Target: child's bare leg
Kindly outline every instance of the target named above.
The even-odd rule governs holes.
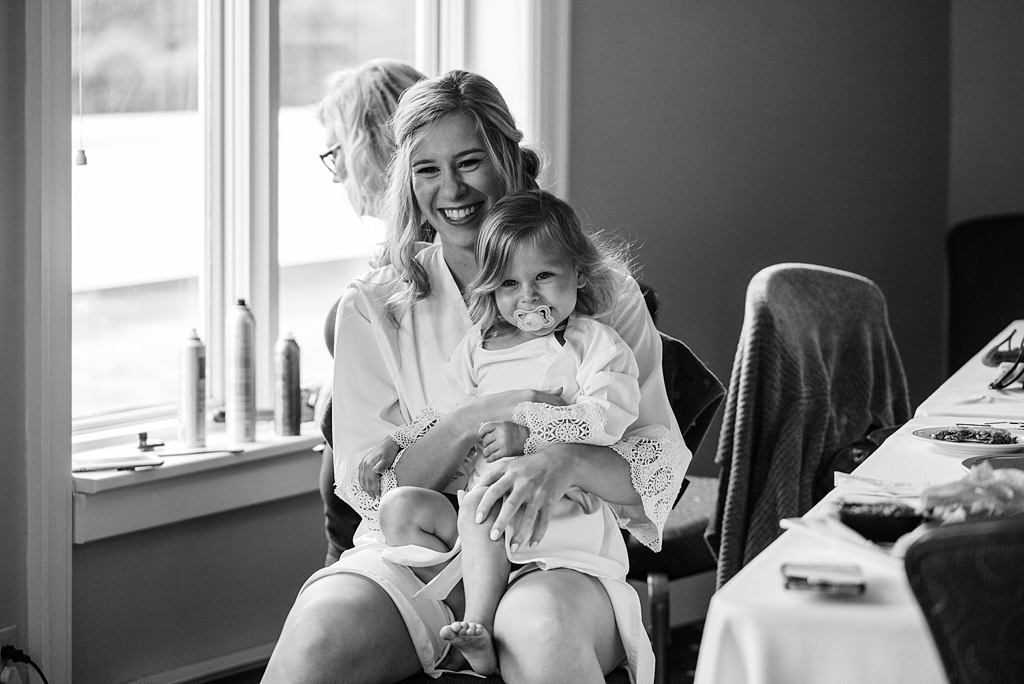
[[[458,519],[458,529],[462,542],[463,581],[465,594],[465,618],[441,629],[440,636],[461,651],[472,669],[479,674],[491,674],[497,670],[497,657],[492,637],[497,606],[507,587],[511,564],[506,554],[504,537],[494,541],[489,538],[490,529],[498,511],[497,505],[482,523],[476,523],[474,519],[477,507],[486,488],[477,487],[465,495],[460,504]]]
[[[382,497],[379,509],[379,523],[387,544],[392,547],[407,545],[416,545],[440,552],[448,552],[458,537],[457,514],[450,501],[441,493],[420,487],[400,486],[389,491]],[[444,564],[422,568],[410,568],[422,581],[427,582],[443,569]]]

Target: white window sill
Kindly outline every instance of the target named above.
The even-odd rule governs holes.
[[[255,442],[231,446],[243,448],[243,453],[218,452],[164,457],[160,453],[175,450],[173,441],[151,453],[165,459],[162,466],[133,470],[109,470],[73,473],[73,543],[79,544],[235,509],[317,491],[322,454],[312,448],[323,441],[319,430],[313,422],[303,423],[300,437],[280,437],[275,434],[270,423],[260,422]],[[113,456],[138,452],[133,444],[89,450],[90,455]],[[208,448],[228,448],[221,425],[207,436]]]

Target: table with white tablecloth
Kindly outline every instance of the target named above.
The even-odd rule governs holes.
[[[886,684],[946,684],[947,678],[923,615],[909,587],[901,560],[872,546],[860,546],[805,525],[787,531],[748,564],[713,596],[707,615],[695,675],[695,684]],[[923,403],[914,418],[892,435],[853,474],[803,517],[804,521],[819,519],[835,510],[838,501],[859,498],[848,489],[859,481],[890,484],[892,490],[911,494],[926,486],[963,478],[967,472],[962,463],[965,458],[912,435],[914,430],[961,422],[1024,421],[1024,391],[1019,384],[1010,390],[996,391],[987,388],[997,371],[980,363],[984,349]],[[867,588],[861,596],[844,598],[786,589],[780,566],[795,562],[859,563]],[[1024,335],[1024,321],[1017,321],[993,341],[1002,340],[1014,326]]]

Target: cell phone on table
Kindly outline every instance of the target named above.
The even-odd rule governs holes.
[[[860,566],[852,563],[786,563],[781,566],[782,575],[785,579],[785,589],[807,591],[833,596],[857,596],[865,591],[866,586]]]

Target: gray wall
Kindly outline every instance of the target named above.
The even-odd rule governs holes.
[[[960,0],[952,3],[950,62],[951,104],[949,183],[949,225],[976,216],[1024,211],[1024,123],[1024,4],[1018,0],[987,0],[983,3]]]
[[[949,6],[942,1],[830,3],[784,0],[769,3],[729,0],[647,0],[642,3],[591,0],[572,4],[571,197],[598,228],[619,230],[638,244],[644,279],[655,287],[663,300],[659,327],[687,343],[727,383],[741,325],[746,284],[761,267],[784,261],[811,262],[854,271],[875,280],[888,296],[892,326],[903,356],[915,404],[940,384],[943,272],[941,238],[946,221],[947,149],[949,118]],[[718,428],[712,427],[691,472],[710,475]]]
[[[0,550],[0,629],[16,623],[19,627],[19,639],[23,639],[27,619],[26,574],[26,481],[25,454],[26,432],[24,404],[25,390],[25,360],[24,285],[25,275],[23,235],[25,217],[24,196],[24,106],[24,8],[20,2],[0,2],[0,149],[4,150],[4,160],[0,167],[0,387],[0,433],[4,441],[0,451]]]

